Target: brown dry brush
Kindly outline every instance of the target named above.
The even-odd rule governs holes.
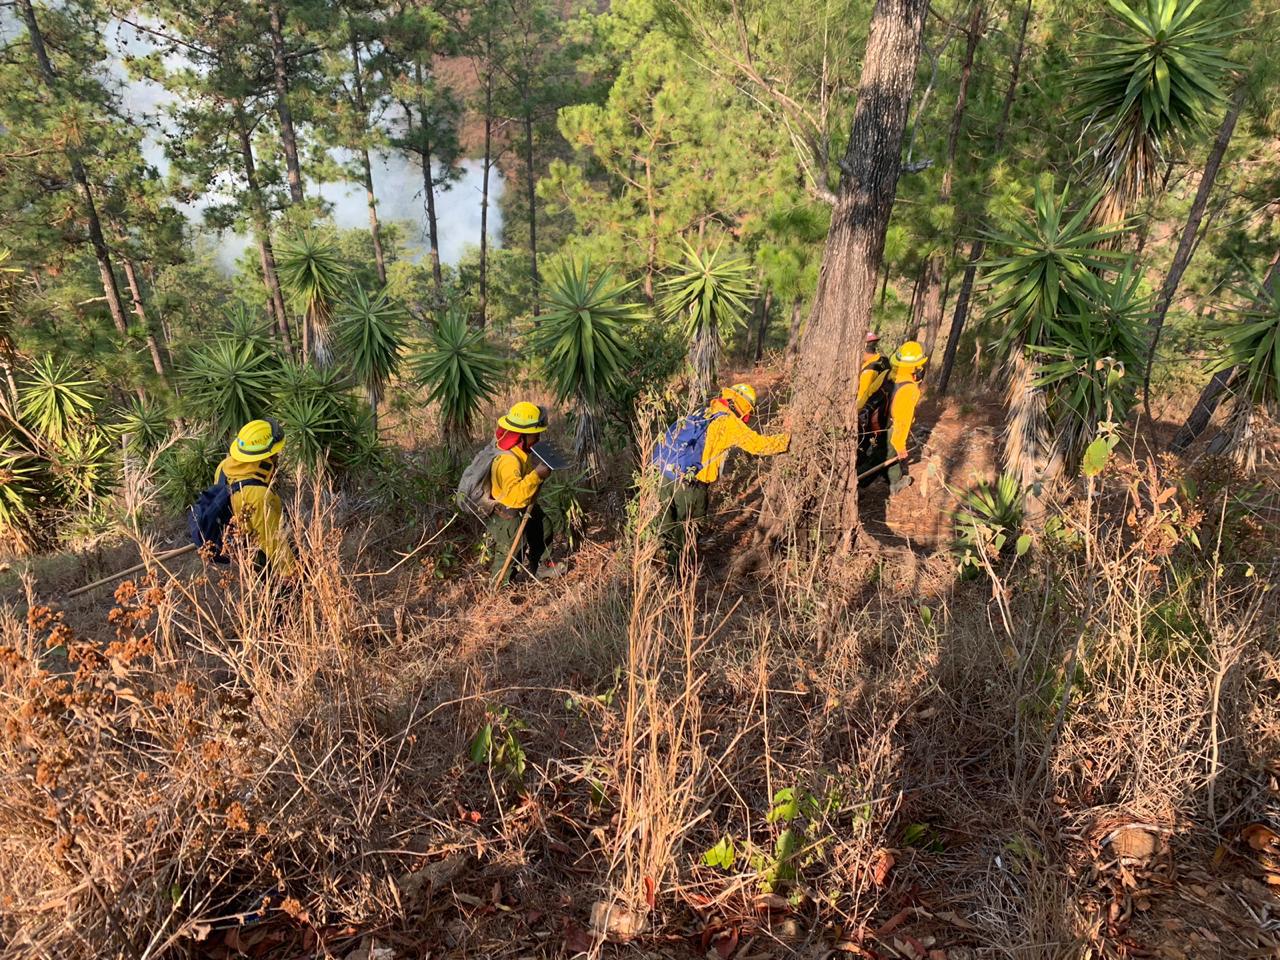
[[[260,910],[314,931],[342,922],[369,929],[422,922],[409,893],[459,846],[452,798],[464,796],[478,822],[465,847],[511,890],[570,894],[574,922],[586,927],[595,901],[601,931],[616,939],[678,932],[701,954],[752,937],[762,952],[800,949],[895,957],[895,935],[935,943],[950,956],[1121,956],[1124,938],[1155,938],[1179,888],[1157,884],[1148,912],[1130,908],[1103,839],[1119,823],[1142,822],[1166,837],[1184,873],[1225,845],[1239,870],[1253,869],[1234,838],[1240,826],[1267,817],[1280,734],[1280,641],[1275,630],[1275,515],[1221,494],[1235,484],[1198,477],[1196,498],[1170,465],[1120,468],[1077,503],[1050,509],[1063,524],[1021,559],[990,558],[977,582],[956,582],[893,554],[781,564],[771,575],[728,579],[716,554],[672,572],[655,561],[656,491],[643,483],[625,545],[598,576],[555,597],[552,623],[515,633],[449,667],[442,644],[450,623],[410,623],[394,645],[381,623],[393,602],[341,563],[333,501],[320,489],[294,513],[304,517],[301,583],[295,594],[238,566],[200,579],[121,585],[111,617],[113,642],[83,639],[37,597],[1,616],[0,931],[15,956],[149,957],[175,953]],[[523,718],[528,770],[513,783],[462,759],[478,722],[501,703]],[[1213,956],[1244,956],[1275,940],[1243,903]],[[545,849],[550,824],[577,823],[562,841],[579,872],[556,872]],[[727,837],[738,854],[730,861],[703,856]],[[478,938],[502,913],[464,923]]]

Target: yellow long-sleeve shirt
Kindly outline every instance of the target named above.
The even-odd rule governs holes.
[[[528,454],[517,446],[498,455],[493,461],[491,468],[491,485],[493,499],[512,510],[523,510],[532,502],[542,482],[542,478],[535,472],[535,465]]]
[[[762,435],[751,429],[720,400],[714,400],[708,409],[707,416],[724,413],[709,423],[703,454],[703,466],[696,476],[697,480],[708,484],[716,481],[729,452],[735,447],[755,456],[771,456],[787,451],[790,440],[789,433]]]
[[[906,454],[909,435],[921,394],[921,390],[909,371],[904,374],[896,373],[890,405],[889,442],[893,453],[901,456]]]
[[[878,352],[865,352],[859,379],[856,400],[856,409],[860,411],[865,407],[870,398],[880,389],[889,373],[890,367],[888,359]]]
[[[242,487],[232,493],[231,502],[233,515],[242,526],[253,534],[264,553],[271,568],[278,573],[290,576],[296,568],[296,559],[283,528],[283,509],[279,496],[267,486],[250,485]],[[247,480],[269,481],[270,473],[259,463],[242,463],[229,457],[221,462],[215,474],[215,483],[224,478],[230,483]]]

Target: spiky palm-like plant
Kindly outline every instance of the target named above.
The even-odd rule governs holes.
[[[406,361],[409,375],[429,390],[428,400],[440,406],[443,435],[450,448],[456,452],[464,446],[470,436],[474,419],[481,406],[495,395],[506,365],[501,355],[485,338],[483,331],[469,326],[465,311],[454,306],[438,317],[425,340],[414,346]]]
[[[593,280],[589,260],[563,262],[550,274],[545,290],[547,308],[538,325],[529,332],[528,341],[560,403],[574,402],[576,419],[575,452],[583,462],[593,462],[599,449],[599,423],[606,417],[610,402],[625,389],[626,366],[633,353],[627,338],[628,327],[642,316],[643,307],[626,299],[636,283],[617,284],[612,269],[604,269]]]
[[[58,444],[78,426],[91,418],[94,407],[103,398],[96,392],[97,382],[78,373],[69,361],[56,361],[50,354],[33,361],[19,387],[18,408],[22,417],[37,434],[53,444]]]
[[[278,385],[281,367],[280,358],[273,350],[261,348],[250,342],[237,342],[227,337],[219,337],[191,353],[180,375],[185,386],[183,400],[193,417],[211,422],[220,432],[233,432],[248,421],[268,415],[273,391]]]
[[[1085,122],[1084,134],[1091,174],[1103,185],[1107,197],[1097,212],[1100,223],[1121,221],[1136,200],[1150,193],[1172,153],[1193,134],[1204,130],[1224,97],[1223,82],[1231,66],[1223,52],[1235,29],[1214,3],[1197,0],[1137,0],[1131,5],[1119,0],[1107,0],[1115,15],[1114,32],[1099,35],[1100,46],[1074,79],[1079,98],[1077,113]]]
[[[38,459],[18,446],[7,444],[0,437],[0,536],[11,540],[24,549],[30,546],[33,539],[33,521],[39,505],[41,486],[41,465]]]
[[[132,396],[114,427],[114,432],[127,438],[128,447],[133,453],[145,454],[153,452],[165,442],[171,429],[171,418],[165,406],[157,402]]]
[[[1047,477],[1056,476],[1064,466],[1062,451],[1052,449],[1052,415],[1044,385],[1037,383],[1042,346],[1053,342],[1068,319],[1088,316],[1102,296],[1099,277],[1120,260],[1122,255],[1108,248],[1120,229],[1089,225],[1100,198],[1094,196],[1071,214],[1067,209],[1068,191],[1058,195],[1038,184],[1031,214],[1002,233],[988,233],[987,240],[991,249],[1003,252],[987,262],[985,273],[997,296],[986,316],[1004,326],[998,346],[1006,365],[1006,400],[1008,411],[1004,439],[1006,467],[1028,490]]]
[[[355,378],[363,387],[371,409],[376,433],[377,414],[386,384],[398,371],[406,333],[407,315],[403,308],[382,290],[372,297],[358,284],[338,307],[337,340]]]
[[[689,363],[692,375],[691,401],[696,403],[708,397],[716,383],[722,345],[743,322],[750,308],[748,302],[756,291],[749,263],[744,259],[721,259],[722,246],[709,254],[701,254],[685,242],[682,262],[670,265],[675,272],[663,281],[662,287],[666,320],[680,320],[689,343]]]
[[[273,349],[274,337],[270,319],[264,316],[256,309],[243,304],[236,304],[231,307],[229,314],[229,325],[225,335],[232,341],[239,344],[250,344],[261,350]]]
[[[1210,373],[1235,370],[1230,383],[1233,398],[1222,445],[1229,449],[1238,463],[1248,472],[1256,470],[1268,445],[1261,443],[1260,428],[1267,423],[1274,425],[1280,417],[1280,291],[1266,282],[1255,281],[1235,291],[1236,300],[1245,306],[1233,308],[1234,317],[1216,328],[1215,333],[1224,340],[1224,354],[1210,366]]]
[[[322,367],[330,362],[330,325],[336,304],[342,296],[351,271],[342,260],[336,240],[328,234],[305,231],[276,245],[276,257],[279,280],[294,309],[302,313],[304,320],[303,345],[304,356]]]

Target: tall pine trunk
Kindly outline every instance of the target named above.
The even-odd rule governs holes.
[[[967,319],[978,264],[985,253],[985,240],[979,239],[971,242],[966,258],[966,265],[946,346],[937,386],[939,397],[945,396],[953,368],[958,345]],[[991,155],[993,159],[999,159],[1007,131],[1011,109],[1016,98],[1027,35],[1034,0],[1027,0],[1020,23],[1017,46],[1011,67],[1010,80],[1003,100],[1000,118],[995,134]]]
[[[945,164],[939,198],[940,204],[945,207],[952,201],[957,149],[966,109],[976,50],[981,39],[985,7],[984,0],[972,0],[970,18],[967,27],[967,44],[959,78],[957,95],[950,124]],[[917,335],[924,347],[926,355],[932,356],[940,329],[943,309],[941,290],[946,259],[942,251],[935,251],[929,258],[925,279],[922,314],[923,324]]]
[[[536,318],[540,313],[539,293],[540,289],[540,276],[538,266],[536,218],[536,195],[533,120],[532,111],[526,110],[523,120],[525,136],[525,154],[527,201],[529,206],[528,217],[530,260],[530,274],[533,296],[533,314]]]
[[[157,338],[149,322],[135,266],[130,258],[126,257],[121,260],[133,306],[133,311],[140,327],[144,332],[154,371],[163,383],[168,384],[168,378]]]
[[[242,156],[242,162],[259,249],[261,268],[270,306],[275,319],[278,335],[287,352],[292,353],[293,349],[287,311],[278,277],[271,238],[270,217],[257,179],[250,132],[242,105],[237,102],[234,106],[235,118]]]
[[[87,172],[78,150],[68,143],[64,149],[82,204],[90,241],[98,266],[104,294],[114,325],[121,336],[127,336],[128,330],[121,296]],[[36,17],[32,0],[18,0],[29,38],[42,80],[50,98],[56,95],[57,76],[48,55],[43,35]]]
[[[280,124],[282,144],[285,156],[290,197],[293,203],[301,203],[304,198],[296,135],[289,103],[289,94],[287,60],[283,32],[283,14],[279,2],[271,2],[269,9],[269,19],[277,113]]]
[[[376,271],[380,286],[385,286],[387,281],[385,258],[373,182],[370,154],[367,144],[362,141],[360,148],[363,178],[367,202],[371,237],[375,260]],[[353,92],[356,110],[360,117],[362,124],[367,124],[367,109],[361,72],[362,68],[358,41],[353,31],[350,36],[350,44],[353,66]]]
[[[928,0],[876,0],[859,85],[857,101],[810,318],[799,347],[789,419],[795,427],[790,456],[779,459],[770,473],[761,521],[764,543],[772,544],[820,516],[827,526],[819,533],[849,549],[858,529],[857,482],[850,453],[856,449],[857,418],[853,403],[837,401],[852,396],[870,317],[900,170],[902,140],[917,69]]]
[[[415,80],[417,87],[421,140],[419,147],[423,171],[424,201],[428,224],[429,251],[434,284],[438,295],[442,289],[443,283],[439,249],[438,225],[435,200],[434,179],[432,168],[432,152],[423,83],[422,61],[418,58],[415,62]]]
[[[774,297],[772,289],[766,288],[764,294],[759,303],[759,318],[753,362],[758,365],[762,362],[768,331],[769,321]]]
[[[1166,317],[1183,276],[1195,252],[1200,225],[1241,110],[1246,92],[1245,84],[1241,83],[1236,89],[1208,157],[1177,249],[1150,320],[1151,340],[1146,359],[1143,384],[1144,413],[1151,420],[1150,397],[1150,382],[1156,351]]]
[[[492,44],[487,36],[486,41],[484,91],[484,139],[482,169],[482,186],[480,228],[478,313],[479,325],[483,329],[487,324],[488,258],[488,235],[489,190],[492,159],[492,105],[493,83]]]

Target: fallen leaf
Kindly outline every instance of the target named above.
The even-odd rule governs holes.
[[[722,960],[728,960],[737,948],[739,943],[740,936],[739,932],[736,928],[727,931],[721,936],[715,940],[714,945],[715,951]]]
[[[790,909],[790,905],[786,898],[775,893],[765,893],[756,897],[754,904],[757,911],[763,911],[778,910],[782,911]]]
[[[612,941],[622,943],[628,942],[645,931],[648,925],[647,918],[619,904],[597,901],[592,906],[590,924],[593,932]]]
[[[874,932],[877,939],[883,939],[903,924],[912,914],[914,908],[906,907],[901,910],[887,921]]]
[[[871,865],[871,873],[873,882],[880,887],[884,887],[890,872],[895,865],[896,861],[892,853],[888,850],[882,848],[873,855]]]
[[[650,910],[654,908],[656,900],[656,885],[654,879],[648,876],[643,877],[644,889],[646,903]]]
[[[1241,836],[1254,851],[1280,853],[1280,834],[1266,824],[1254,823],[1244,828],[1241,832]]]
[[[1118,858],[1141,861],[1153,857],[1158,849],[1157,836],[1140,826],[1132,824],[1116,829],[1104,842],[1111,847],[1112,851]]]
[[[565,949],[571,956],[581,954],[588,953],[593,949],[595,941],[586,930],[574,923],[570,923],[565,927],[564,938]]]

